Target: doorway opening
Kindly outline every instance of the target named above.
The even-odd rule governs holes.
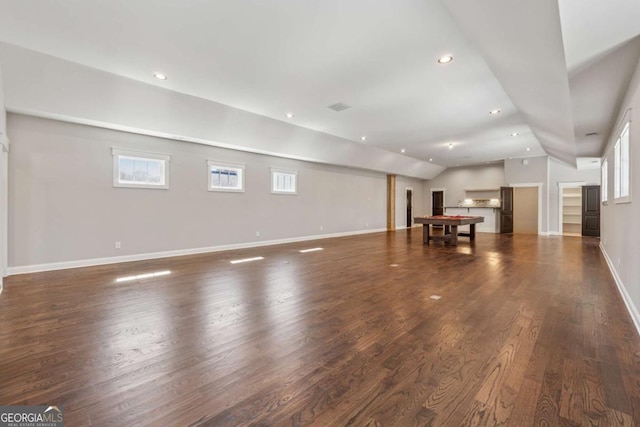
[[[560,233],[564,236],[581,236],[582,232],[582,183],[559,183],[560,203],[560,223],[559,221]]]
[[[431,207],[432,205],[431,214],[433,216],[440,216],[444,215],[444,189],[431,189]],[[442,228],[442,225],[433,225],[432,228]]]
[[[413,223],[412,210],[413,199],[412,201],[413,192],[412,188],[407,188],[406,191],[406,226],[407,228],[411,228]]]
[[[515,187],[513,194],[513,232],[517,234],[539,234],[539,224],[538,187]]]

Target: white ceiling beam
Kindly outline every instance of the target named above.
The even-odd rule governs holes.
[[[443,0],[461,29],[476,46],[514,104],[520,111],[540,143],[548,154],[572,165],[576,166],[576,149],[568,79],[557,0],[516,1],[512,0]]]

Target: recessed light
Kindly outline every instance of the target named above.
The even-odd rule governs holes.
[[[517,132],[515,132],[510,135],[513,137],[517,136],[520,134]]]
[[[441,64],[445,64],[450,62],[453,60],[453,56],[449,55],[445,55],[439,58],[438,58],[437,62]]]
[[[528,147],[527,146],[526,151],[531,151],[531,149],[532,148]]]
[[[496,109],[492,110],[489,112],[491,115],[495,115],[500,113],[502,111],[499,109]]]
[[[367,137],[366,136],[362,136],[359,138],[363,141],[366,141],[367,139]]]
[[[290,113],[286,113],[286,117],[289,118],[293,118],[294,116],[294,114],[289,112]]]
[[[451,142],[449,145],[448,143],[448,148],[451,149],[453,149],[453,145]]]
[[[153,73],[153,75],[156,79],[161,80],[167,80],[167,76],[161,73],[155,72],[157,73]]]
[[[429,162],[433,162],[433,158],[429,158]]]
[[[401,149],[401,153],[405,153],[407,151],[405,149]]]

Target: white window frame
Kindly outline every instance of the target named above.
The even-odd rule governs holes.
[[[630,122],[627,122],[623,128],[614,146],[614,203],[627,203],[631,202],[631,192],[630,147]]]
[[[169,189],[170,163],[170,155],[166,154],[129,150],[125,150],[116,148],[112,148],[113,164],[113,186],[121,188],[165,189]],[[164,179],[160,184],[155,184],[147,182],[139,183],[120,180],[120,173],[119,162],[122,157],[136,159],[158,161],[162,161],[161,172]]]
[[[608,159],[606,158],[602,160],[601,171],[601,201],[603,205],[608,205],[608,177],[609,173],[608,168]]]
[[[275,168],[271,168],[271,194],[297,195],[298,184],[297,179],[298,172],[295,170]],[[293,176],[293,182],[294,190],[290,191],[278,189],[276,187],[276,180],[278,175],[286,175]]]
[[[208,191],[217,192],[226,192],[243,193],[245,190],[245,170],[246,168],[244,164],[224,162],[213,160],[207,160],[207,169]],[[231,170],[235,170],[237,173],[239,186],[234,187],[212,186],[212,169],[214,168]]]

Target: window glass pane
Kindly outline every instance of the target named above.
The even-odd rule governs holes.
[[[212,169],[211,172],[211,186],[214,187],[219,187],[220,185],[220,171],[217,169]]]
[[[147,176],[148,180],[147,182],[155,184],[161,184],[163,180],[162,166],[163,162],[159,161],[147,161],[147,171],[148,175]]]
[[[620,181],[620,140],[619,138],[615,145],[614,150],[614,198],[620,198],[620,190],[621,186]]]
[[[115,168],[114,175],[114,186],[120,186],[133,187],[137,186],[151,188],[168,188],[168,170],[167,165],[170,159],[169,155],[161,155],[153,153],[149,153],[149,157],[144,157],[131,154],[122,150],[113,149],[114,163]]]
[[[608,200],[608,160],[604,160],[602,165],[601,190],[601,196],[602,202],[607,202]]]
[[[624,197],[629,196],[629,183],[630,179],[629,166],[629,129],[627,124],[621,136],[620,141],[620,197]]]
[[[243,191],[243,171],[244,169],[243,165],[238,165],[238,167],[234,167],[217,165],[212,164],[212,161],[208,161],[211,175],[210,186],[210,190],[224,190]]]
[[[292,173],[272,171],[272,191],[277,192],[296,193],[296,174]]]
[[[134,161],[131,159],[123,157],[120,157],[118,166],[119,170],[119,180],[122,182],[133,182],[134,178]]]

